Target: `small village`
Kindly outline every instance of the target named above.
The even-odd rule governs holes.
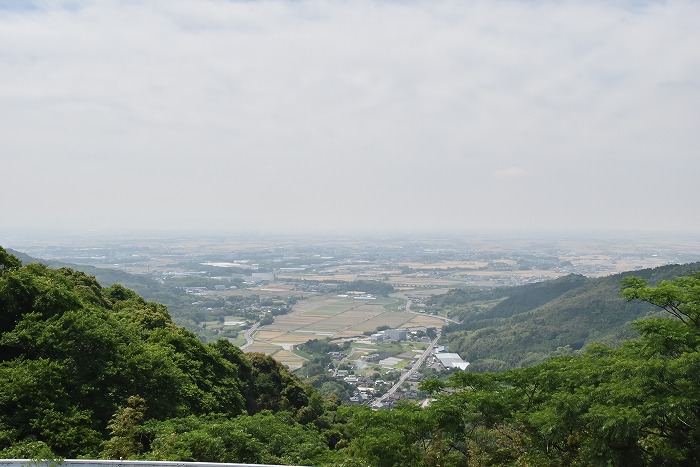
[[[458,354],[446,352],[446,347],[436,344],[439,338],[439,331],[434,328],[401,328],[381,330],[372,334],[367,338],[353,340],[354,344],[371,344],[390,343],[403,344],[407,350],[397,355],[383,358],[379,353],[368,353],[360,356],[359,362],[343,352],[328,352],[328,357],[333,361],[328,370],[334,378],[354,387],[354,391],[348,402],[359,404],[370,405],[373,409],[392,408],[399,399],[419,400],[426,398],[419,388],[419,382],[423,379],[425,370],[434,373],[467,369],[469,363],[463,360]],[[415,349],[413,345],[417,343],[427,344],[424,350]],[[429,332],[435,337],[431,339],[425,334]]]

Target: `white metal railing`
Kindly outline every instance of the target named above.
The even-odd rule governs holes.
[[[298,466],[286,466],[263,464],[223,463],[201,462],[159,461],[119,460],[101,460],[79,459],[60,459],[54,460],[48,459],[44,460],[40,459],[0,459],[0,467],[300,467]]]

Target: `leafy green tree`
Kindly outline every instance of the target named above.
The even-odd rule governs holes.
[[[279,411],[284,410],[295,413],[300,409],[308,405],[311,388],[304,385],[286,368],[270,356],[258,353],[248,353],[247,357],[251,365],[251,380],[248,387],[247,402],[248,412],[252,414],[265,410]]]
[[[141,453],[144,448],[140,438],[140,433],[141,425],[146,413],[146,400],[139,396],[131,396],[128,399],[125,407],[120,407],[114,415],[107,426],[110,431],[111,438],[103,444],[102,458],[109,459],[129,459]]]
[[[17,269],[21,266],[21,262],[18,258],[13,255],[9,253],[2,247],[0,247],[0,275],[7,270]]]
[[[275,414],[266,411],[250,416],[241,416],[232,419],[219,416],[201,417],[192,417],[147,423],[146,432],[150,433],[152,450],[144,456],[148,458],[208,462],[238,462],[274,464],[279,463],[301,465],[320,465],[328,452],[324,438],[316,431],[308,429],[299,424],[287,413],[282,412]]]
[[[58,457],[50,448],[46,443],[42,441],[27,440],[25,441],[19,442],[7,448],[0,450],[0,459],[42,459],[57,459]]]
[[[415,466],[422,465],[423,454],[429,449],[433,440],[434,419],[430,418],[430,414],[411,404],[400,404],[397,408],[387,411],[373,411],[366,407],[345,407],[338,410],[340,419],[345,419],[340,425],[344,438],[336,444],[337,452],[335,461],[343,465],[404,466]]]
[[[700,361],[697,319],[700,300],[700,274],[694,274],[650,286],[641,279],[626,279],[622,293],[628,300],[639,299],[663,308],[673,317],[638,320],[634,325],[642,337],[627,342],[618,349],[597,345],[591,346],[581,353],[561,356],[532,367],[494,374],[455,373],[446,383],[426,382],[422,386],[437,394],[437,401],[428,409],[437,423],[442,445],[463,455],[462,462],[475,465],[500,465],[516,463],[539,465],[697,465],[700,459],[698,422],[700,418],[700,383],[694,375],[700,374]]]
[[[147,403],[146,418],[164,418],[196,414],[221,413],[233,416],[244,413],[246,406],[242,390],[251,391],[252,368],[243,354],[228,343],[203,344],[191,333],[174,325],[164,307],[144,300],[121,285],[103,289],[92,277],[66,268],[51,269],[36,263],[21,267],[5,269],[0,278],[0,381],[0,450],[35,439],[43,442],[58,455],[69,457],[99,453],[102,439],[110,432],[108,425],[116,410],[134,393],[142,394]]]
[[[684,324],[696,330],[700,330],[700,272],[691,275],[677,278],[673,280],[665,280],[653,287],[648,285],[646,281],[638,277],[628,277],[623,282],[622,296],[628,300],[638,299],[660,307],[668,313],[678,319]]]
[[[625,279],[622,294],[628,307],[656,305],[670,314],[638,321],[633,325],[640,337],[615,348],[595,344],[578,351],[560,345],[559,356],[530,367],[495,373],[454,372],[447,380],[422,382],[422,389],[430,392],[434,402],[426,409],[400,402],[393,410],[373,411],[366,407],[340,406],[338,398],[317,393],[269,356],[243,353],[224,339],[208,345],[173,323],[165,307],[145,300],[123,286],[101,287],[93,277],[66,268],[54,270],[37,264],[23,266],[0,252],[0,421],[0,457],[113,457],[202,461],[361,466],[596,465],[700,466],[700,272],[651,285],[639,278]],[[472,335],[476,342],[489,340],[489,330],[481,330]],[[544,354],[535,352],[520,359],[534,361]],[[332,392],[333,385],[319,378],[319,385]],[[537,340],[539,334],[533,331],[524,338]]]

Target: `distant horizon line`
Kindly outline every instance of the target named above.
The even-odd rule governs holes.
[[[634,229],[630,228],[620,229],[583,228],[579,229],[565,228],[556,229],[550,228],[535,229],[531,228],[513,229],[497,228],[447,229],[423,229],[409,230],[403,229],[387,230],[379,229],[373,230],[365,229],[349,230],[311,229],[307,230],[289,229],[246,229],[128,229],[88,230],[5,228],[0,230],[0,242],[19,239],[37,241],[90,239],[94,240],[121,239],[170,239],[225,238],[245,240],[285,238],[326,238],[369,239],[373,238],[396,239],[432,239],[471,236],[478,237],[491,236],[514,239],[530,239],[534,237],[557,238],[565,237],[576,238],[614,238],[633,236],[648,238],[663,236],[700,238],[700,231],[687,230],[647,229]]]

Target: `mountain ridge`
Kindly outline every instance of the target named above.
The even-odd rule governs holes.
[[[625,339],[638,335],[628,326],[633,320],[659,313],[653,306],[636,302],[628,302],[619,295],[622,281],[625,277],[638,276],[653,284],[676,277],[700,271],[700,263],[679,264],[624,272],[600,278],[571,275],[548,281],[521,286],[479,290],[457,289],[442,297],[434,297],[429,303],[429,310],[446,313],[462,323],[446,326],[444,335],[450,350],[458,353],[471,362],[471,371],[491,371],[531,365],[563,353],[572,353],[594,343],[617,345]]]

